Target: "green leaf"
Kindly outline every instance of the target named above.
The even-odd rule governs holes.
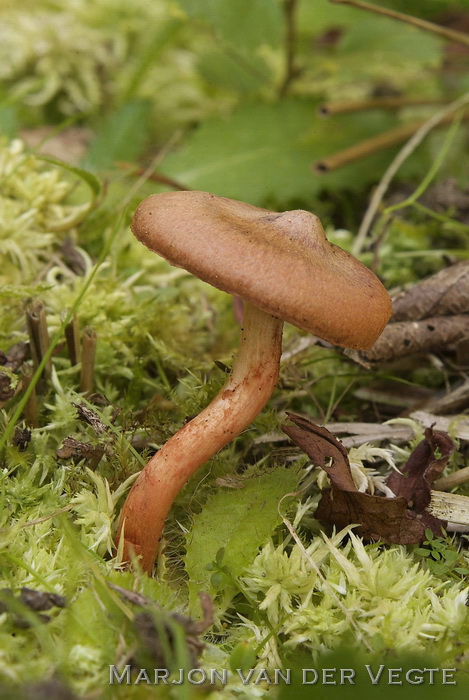
[[[70,164],[47,155],[38,154],[35,156],[37,160],[43,161],[62,168],[80,178],[90,189],[93,195],[93,201],[99,196],[102,187],[101,182],[95,175],[88,170]]]
[[[149,131],[149,124],[152,108],[151,102],[144,100],[134,100],[126,103],[119,109],[111,114],[103,123],[90,147],[86,160],[86,164],[99,169],[105,169],[113,166],[116,161],[131,161],[138,157],[143,147]]]
[[[314,175],[310,166],[318,159],[394,125],[393,118],[386,114],[376,113],[348,115],[326,120],[317,115],[318,102],[307,99],[289,99],[270,104],[256,102],[242,106],[228,118],[216,118],[205,121],[186,141],[184,146],[165,160],[162,171],[187,186],[259,205],[274,201],[277,206],[300,200],[309,200],[323,189],[360,187],[372,178],[377,162],[388,162],[389,151],[374,157],[322,176]]]
[[[240,576],[254,558],[258,550],[269,538],[280,521],[277,504],[282,497],[296,488],[297,476],[293,469],[279,468],[268,473],[246,479],[242,488],[235,490],[221,490],[207,500],[201,513],[195,516],[193,527],[187,538],[187,549],[185,559],[185,565],[189,578],[189,588],[192,607],[196,604],[198,592],[204,590],[214,593],[213,576],[207,569],[207,565],[216,560],[219,549],[224,547],[223,568],[229,571],[232,577]]]
[[[339,45],[340,53],[346,54],[349,61],[384,63],[395,57],[399,63],[405,65],[410,62],[417,65],[437,65],[440,59],[440,50],[442,46],[442,39],[432,34],[404,24],[400,24],[398,32],[396,22],[390,19],[381,17],[364,17],[361,22],[356,22],[349,27]]]
[[[457,551],[451,550],[444,550],[446,551],[442,552],[443,557],[448,564],[454,563],[459,558],[459,554]]]
[[[260,55],[251,55],[248,60],[240,60],[238,56],[227,50],[222,46],[217,45],[204,50],[198,61],[198,70],[204,81],[212,86],[220,88],[225,91],[230,90],[236,91],[241,97],[257,92],[263,87],[270,84],[273,78],[273,74]]]
[[[437,562],[431,559],[428,559],[427,562],[428,567],[431,571],[434,574],[438,576],[445,574],[449,571],[447,565]]]
[[[431,547],[432,545],[433,549],[439,552],[443,551],[447,546],[445,542],[441,540],[436,539],[431,542]]]
[[[276,45],[281,41],[283,29],[283,19],[279,3],[275,0],[178,0],[180,6],[191,19],[199,20],[209,25],[220,39],[238,49],[254,49],[262,44]]]

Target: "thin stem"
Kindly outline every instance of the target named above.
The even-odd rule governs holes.
[[[448,491],[469,481],[469,467],[465,467],[452,473],[445,477],[440,478],[433,483],[433,488],[438,491]]]
[[[70,321],[65,328],[65,334],[67,346],[71,364],[74,365],[81,361],[81,357],[80,334],[78,317],[76,313],[75,313]]]
[[[428,21],[387,8],[375,5],[359,0],[329,0],[334,4],[343,4],[370,11],[394,19],[410,24],[420,29],[431,32],[443,37],[448,40],[469,46],[469,35]]]
[[[297,0],[284,0],[285,34],[285,75],[279,90],[279,96],[283,97],[287,94],[291,84],[298,74],[298,70],[295,64],[296,34],[295,14],[297,5]]]
[[[30,394],[27,402],[25,406],[25,417],[27,425],[34,428],[39,426],[39,417],[37,403],[37,397],[34,387]],[[33,371],[31,366],[25,363],[22,367],[23,387],[27,389],[32,379]]]
[[[424,178],[414,192],[406,199],[394,205],[387,207],[384,211],[385,215],[408,206],[413,205],[426,190],[433,180],[445,160],[454,139],[456,133],[460,125],[462,114],[455,117],[451,126],[446,135],[443,145],[438,154]]]
[[[140,565],[145,572],[150,574],[155,560],[166,516],[180,490],[196,470],[246,428],[260,412],[270,397],[277,381],[280,361],[283,322],[246,303],[239,351],[229,380],[209,405],[196,417],[179,430],[150,460],[132,487],[122,510],[119,526],[119,539],[124,535],[123,560],[128,562],[133,554],[140,558]]]
[[[398,144],[415,135],[428,123],[424,120],[419,120],[404,124],[376,135],[339,151],[316,162],[311,166],[314,172],[318,174],[322,174],[334,171],[356,161],[370,156],[377,152]],[[434,128],[440,128],[452,122],[454,117],[451,113],[445,117],[440,119]],[[469,120],[469,114],[462,115],[463,120]]]
[[[383,198],[392,180],[402,165],[415,150],[425,138],[442,120],[446,119],[457,110],[469,103],[469,91],[459,98],[437,112],[416,131],[413,135],[404,145],[389,165],[373,195],[363,219],[351,252],[355,257],[359,256],[365,243],[366,237]]]
[[[83,331],[81,362],[80,385],[80,391],[86,394],[91,393],[93,389],[94,377],[94,365],[96,349],[97,337],[96,332],[90,327],[86,327]]]
[[[34,369],[36,370],[47,352],[50,345],[45,309],[42,301],[36,301],[28,305],[26,312],[26,318],[32,358],[33,358]],[[52,370],[52,364],[49,358],[44,366],[44,372],[49,378]]]
[[[413,207],[419,211],[433,218],[438,221],[452,226],[455,230],[460,231],[466,233],[469,231],[469,226],[453,219],[449,216],[436,212],[429,208],[423,205],[419,202],[413,202]]]
[[[379,109],[387,109],[391,110],[409,106],[423,106],[441,103],[446,101],[440,97],[416,98],[407,96],[368,98],[360,100],[349,100],[325,102],[319,107],[318,111],[321,116],[327,117],[339,115]]]

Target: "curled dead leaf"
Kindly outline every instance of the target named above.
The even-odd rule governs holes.
[[[393,299],[393,311],[392,322],[419,320],[432,317],[464,314],[469,313],[469,261],[463,261],[444,269],[404,291]]]
[[[368,367],[373,363],[383,362],[414,353],[436,351],[469,338],[469,261],[463,261],[442,270],[402,292],[393,299],[393,314],[390,322],[370,351],[360,351],[346,350],[345,354],[358,363]]]
[[[365,351],[346,350],[345,354],[361,364],[367,364],[388,361],[398,357],[402,357],[416,352],[441,350],[449,345],[469,337],[469,314],[462,315],[434,317],[418,321],[407,321],[391,323],[387,326],[371,350]]]
[[[288,413],[288,417],[293,424],[282,426],[283,431],[309,456],[314,463],[326,471],[331,481],[332,487],[323,491],[321,500],[315,514],[317,519],[341,528],[351,524],[358,524],[357,531],[365,539],[397,544],[409,544],[422,542],[425,537],[425,529],[430,528],[436,535],[441,535],[446,523],[428,513],[425,509],[430,501],[431,485],[443,470],[454,448],[452,441],[445,433],[426,428],[425,438],[412,453],[401,474],[393,473],[386,483],[396,495],[396,499],[359,492],[354,483],[346,450],[331,432],[323,427],[317,426],[305,418]]]

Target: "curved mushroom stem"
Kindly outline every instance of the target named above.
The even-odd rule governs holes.
[[[229,380],[208,406],[196,417],[179,430],[149,461],[135,482],[124,504],[119,523],[118,538],[124,537],[123,560],[128,562],[132,553],[139,558],[142,569],[149,575],[152,571],[166,517],[178,493],[195,471],[246,428],[260,412],[272,394],[278,377],[284,322],[246,303],[239,351]]]

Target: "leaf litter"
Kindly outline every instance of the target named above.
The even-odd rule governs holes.
[[[331,488],[325,489],[315,514],[316,519],[342,528],[353,523],[357,525],[357,531],[364,539],[392,544],[408,544],[419,543],[424,540],[426,529],[430,529],[435,535],[442,535],[446,522],[431,515],[426,511],[431,499],[431,484],[441,474],[454,450],[454,443],[446,433],[429,428],[425,429],[425,437],[414,450],[400,472],[394,470],[386,481],[386,485],[395,495],[395,499],[360,492],[354,482],[346,449],[326,428],[318,426],[307,419],[291,413],[286,413],[293,425],[284,425],[282,429],[310,458],[313,463],[325,470],[331,481]]]
[[[393,314],[390,322],[371,350],[365,351],[346,350],[345,354],[366,367],[372,364],[387,361],[414,353],[442,350],[469,337],[469,261],[464,261],[446,268],[400,293],[393,300]]]

